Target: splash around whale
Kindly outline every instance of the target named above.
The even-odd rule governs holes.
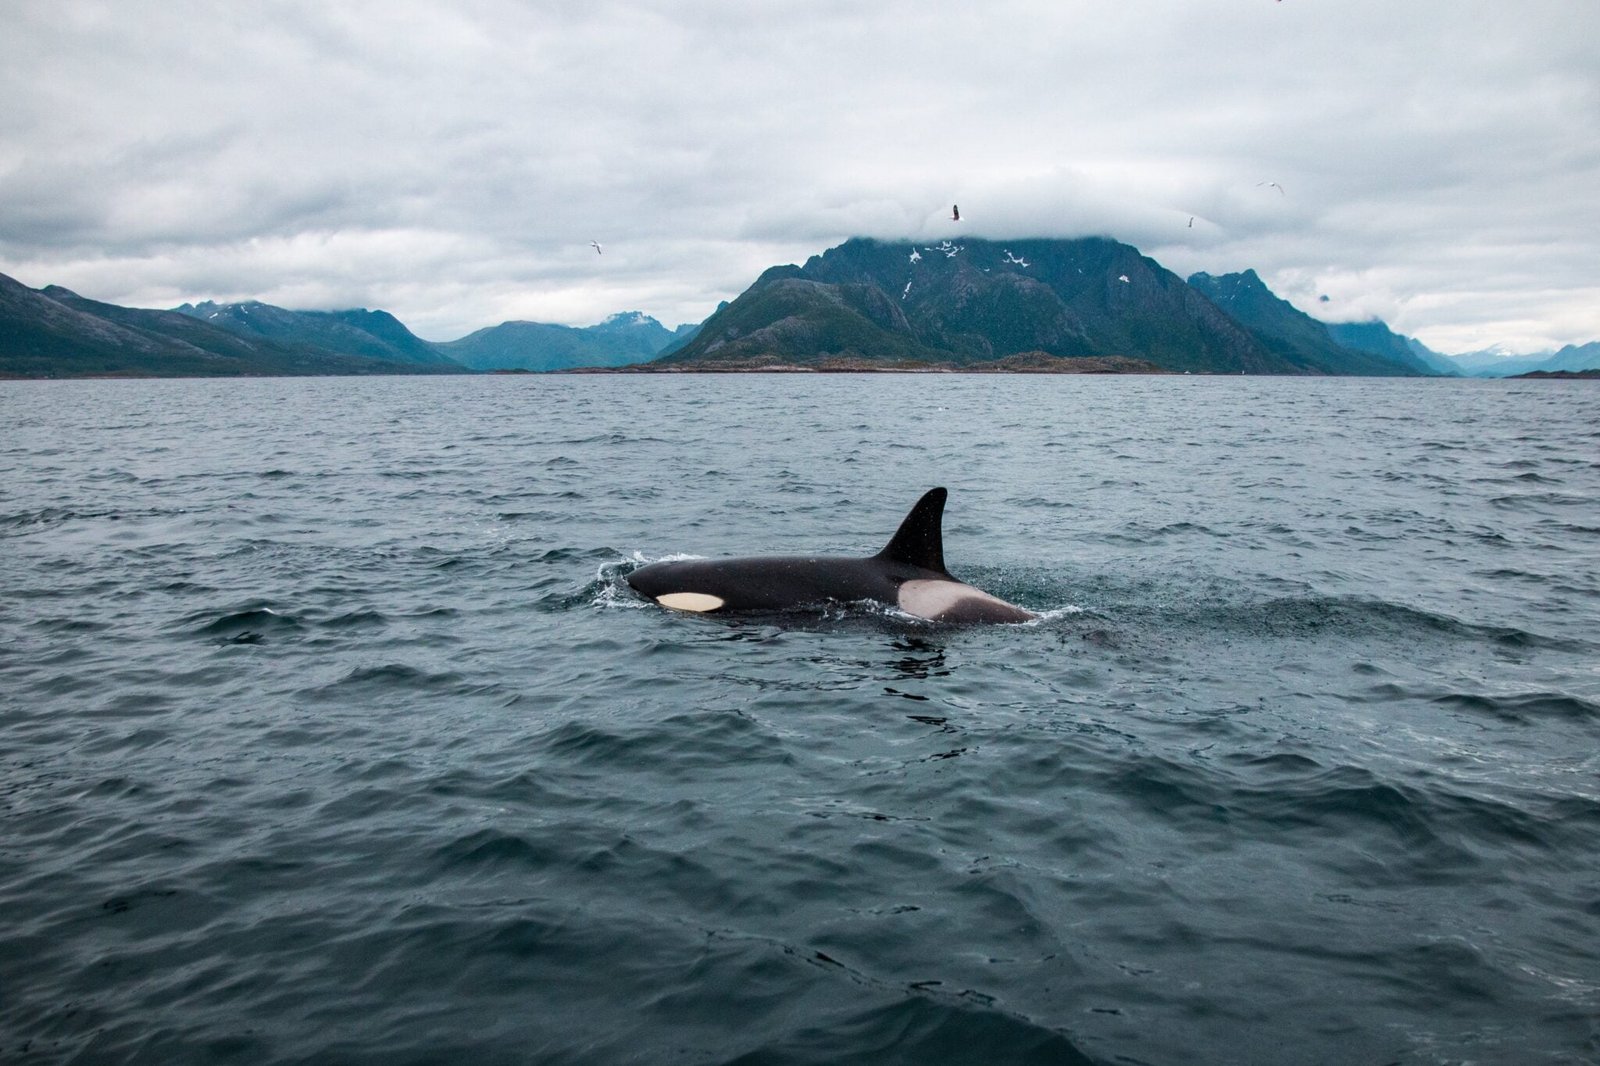
[[[626,575],[627,583],[637,592],[664,607],[698,613],[781,611],[839,603],[873,601],[895,607],[917,618],[950,623],[1015,623],[1033,620],[1039,616],[956,579],[945,568],[942,545],[942,517],[948,491],[943,487],[930,490],[912,507],[887,545],[877,554],[864,558],[825,556],[781,556],[663,561],[646,565]]]

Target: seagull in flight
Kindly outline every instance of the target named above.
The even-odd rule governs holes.
[[[600,243],[596,241],[591,241],[590,244],[595,250],[597,254],[603,254],[602,247]]]
[[[952,204],[952,212],[951,221],[959,222],[960,220],[959,206]]]
[[[1257,183],[1257,187],[1264,186],[1268,186],[1276,188],[1279,191],[1280,195],[1286,195],[1282,186],[1278,183],[1274,181],[1263,181]]]
[[[1194,217],[1190,216],[1188,220],[1188,228],[1192,228],[1194,221]]]

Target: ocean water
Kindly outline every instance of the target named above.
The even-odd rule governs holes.
[[[1600,388],[1589,382],[778,375],[0,382],[0,1060],[9,1063],[667,1063],[1544,1064],[1600,1058]],[[1045,616],[1021,627],[946,628],[863,606],[732,620],[675,614],[638,601],[621,579],[635,565],[674,555],[876,551],[923,490],[947,485],[945,556],[954,574]]]

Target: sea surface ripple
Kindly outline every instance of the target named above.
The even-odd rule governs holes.
[[[0,383],[0,1060],[9,1063],[1244,1063],[1567,1063],[1600,1059],[1600,391],[1593,383],[1179,378],[711,375]],[[865,608],[732,620],[674,614],[638,601],[622,578],[641,562],[682,555],[876,551],[923,490],[948,485],[945,556],[955,574],[1046,616],[1025,626],[950,628]]]

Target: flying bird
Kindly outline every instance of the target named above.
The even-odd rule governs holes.
[[[602,247],[600,243],[596,241],[589,242],[598,254],[603,254]]]
[[[1274,181],[1263,181],[1257,183],[1257,187],[1264,186],[1268,186],[1276,188],[1279,191],[1280,195],[1286,195],[1282,186],[1278,183]]]
[[[1188,220],[1188,228],[1192,228],[1194,221],[1194,217],[1190,216]]]
[[[951,221],[960,222],[959,206],[952,204],[952,212]]]

